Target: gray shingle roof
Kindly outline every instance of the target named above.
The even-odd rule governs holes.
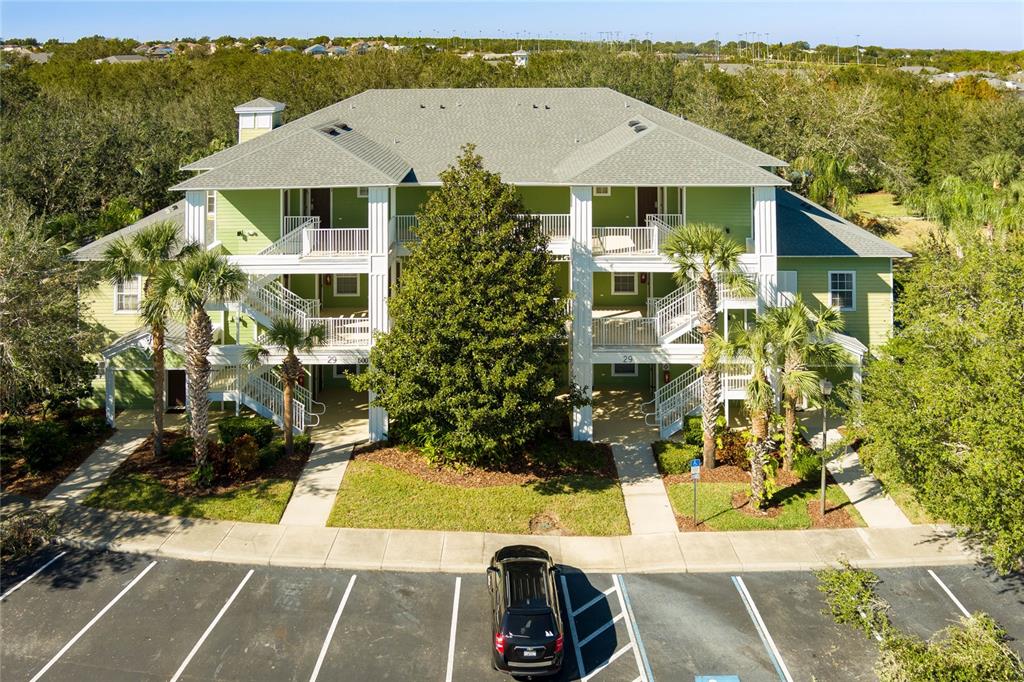
[[[786,185],[785,181],[759,167],[786,166],[782,161],[729,138],[607,88],[508,88],[504,89],[439,89],[369,90],[298,119],[258,137],[185,166],[185,170],[218,170],[219,174],[191,179],[173,189],[203,189],[305,186],[299,180],[284,173],[258,172],[245,168],[256,160],[264,161],[286,149],[304,158],[315,156],[328,141],[308,134],[289,143],[289,139],[323,126],[345,124],[381,149],[389,150],[413,170],[416,183],[438,184],[440,173],[454,161],[464,143],[473,142],[488,167],[501,173],[506,181],[522,184],[600,184],[604,185],[687,184]],[[309,173],[320,179],[310,186],[372,185],[378,180],[362,177],[341,184],[339,172],[309,163]],[[639,136],[627,127],[628,121],[643,117],[651,133]],[[667,149],[658,149],[651,138],[667,145]],[[386,165],[393,170],[398,165],[392,160]],[[266,155],[254,156],[255,152],[266,149]]]
[[[103,259],[106,249],[119,238],[131,236],[148,226],[161,221],[169,221],[177,224],[178,230],[179,242],[185,243],[184,209],[186,203],[182,200],[142,218],[138,221],[115,232],[104,236],[72,252],[71,259],[77,261],[97,261]]]
[[[899,248],[803,197],[792,192],[783,190],[776,193],[777,213],[777,247],[779,256],[847,256],[896,258],[909,257],[909,253]]]
[[[236,112],[252,109],[271,109],[279,111],[284,109],[286,105],[280,102],[261,97],[256,98],[239,105],[234,108]]]

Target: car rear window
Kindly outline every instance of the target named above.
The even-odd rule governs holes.
[[[554,637],[556,633],[551,613],[533,614],[518,614],[510,613],[506,619],[507,635],[512,638],[544,639]]]
[[[547,595],[547,584],[544,564],[537,561],[525,561],[506,564],[505,569],[506,574],[507,604],[510,608],[533,608],[549,606]]]

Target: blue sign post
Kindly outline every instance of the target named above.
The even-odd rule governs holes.
[[[701,460],[695,457],[691,462],[691,475],[693,482],[693,512],[694,526],[698,526],[697,509],[697,483],[700,477]]]

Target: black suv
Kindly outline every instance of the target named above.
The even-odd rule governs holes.
[[[557,579],[558,571],[546,550],[533,546],[517,545],[503,548],[495,554],[488,569],[488,584],[491,595],[492,608],[493,664],[496,669],[516,675],[529,677],[553,675],[561,671],[564,643]]]

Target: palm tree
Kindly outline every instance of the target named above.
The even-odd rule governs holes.
[[[283,385],[283,427],[286,453],[291,456],[293,452],[293,398],[295,387],[303,376],[303,365],[296,355],[296,351],[309,352],[315,346],[324,342],[326,331],[324,325],[316,325],[307,330],[289,318],[275,318],[263,337],[270,345],[285,350],[285,357],[278,369]],[[269,349],[257,344],[252,344],[245,350],[244,357],[247,363],[251,365],[263,364],[269,355]]]
[[[755,291],[752,281],[742,273],[739,264],[740,255],[744,252],[744,247],[728,236],[721,226],[703,223],[692,223],[672,230],[662,243],[661,250],[677,267],[674,277],[681,287],[695,277],[698,281],[697,294],[698,331],[702,337],[703,351],[701,367],[702,381],[702,404],[703,460],[707,468],[714,468],[716,451],[715,428],[720,408],[721,383],[718,368],[718,358],[713,340],[718,302],[718,279],[740,295],[751,295]]]
[[[171,313],[172,300],[154,287],[154,283],[161,271],[172,267],[172,258],[190,253],[195,247],[188,245],[182,248],[176,224],[169,221],[161,221],[147,227],[128,238],[118,238],[104,252],[103,273],[113,286],[140,275],[144,281],[139,310],[140,315],[150,329],[153,372],[153,420],[154,454],[158,457],[162,455],[165,405],[165,325]]]
[[[1016,156],[1009,152],[995,152],[987,155],[973,162],[971,169],[972,173],[981,180],[989,181],[994,190],[1000,190],[1004,185],[1012,180],[1020,167],[1020,162]]]
[[[187,324],[186,343],[186,369],[189,400],[190,432],[193,441],[195,465],[199,471],[207,464],[208,450],[209,403],[208,399],[210,366],[208,356],[212,342],[212,323],[205,308],[208,304],[238,299],[248,287],[247,275],[216,252],[196,250],[174,262],[174,267],[160,270],[155,278],[154,287],[160,294],[171,300]]]
[[[849,360],[844,349],[836,343],[827,341],[828,336],[843,329],[843,320],[837,309],[823,306],[813,313],[798,294],[790,306],[769,308],[764,314],[765,321],[771,328],[772,343],[779,369],[779,384],[782,394],[785,419],[784,426],[784,468],[790,470],[795,449],[796,417],[796,407],[801,397],[815,397],[820,393],[818,373],[810,367],[836,367]]]
[[[843,217],[850,217],[854,212],[854,196],[851,190],[852,178],[850,171],[851,159],[847,156],[838,157],[826,154],[818,154],[811,156],[801,156],[794,161],[792,170],[797,171],[796,184],[811,200],[824,206]]]
[[[734,360],[751,363],[752,367],[751,377],[746,388],[746,401],[751,420],[751,430],[752,440],[749,446],[751,465],[751,499],[758,509],[766,509],[770,496],[765,476],[773,446],[770,438],[769,427],[775,399],[775,393],[768,374],[776,370],[773,333],[774,329],[764,315],[758,315],[750,329],[741,329],[734,334],[727,346],[727,352]]]

